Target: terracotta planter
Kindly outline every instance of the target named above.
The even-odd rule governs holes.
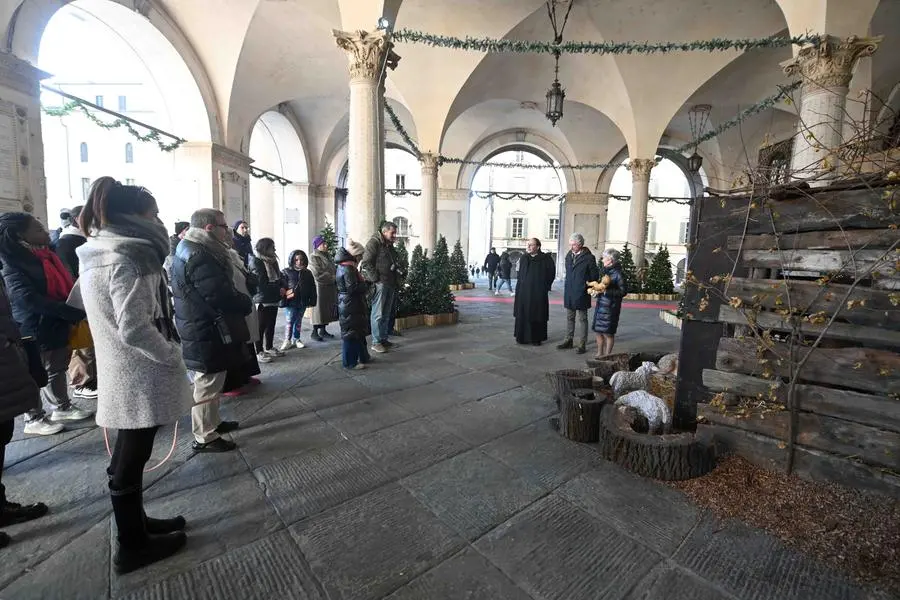
[[[449,290],[452,291],[459,291],[460,289],[460,285],[454,284],[450,284],[449,286]]]
[[[445,313],[433,315],[424,315],[424,325],[430,327],[446,325],[454,325],[458,323],[458,312],[456,311],[450,313]]]
[[[626,300],[639,301],[675,301],[679,300],[680,296],[679,294],[645,294],[629,294],[626,296]]]
[[[400,331],[423,326],[424,322],[424,318],[423,315],[411,315],[413,316],[402,317],[398,317],[395,322],[395,328]]]
[[[462,289],[469,290],[469,289],[473,289],[475,288],[475,284],[473,283],[465,283],[467,284],[463,284]]]

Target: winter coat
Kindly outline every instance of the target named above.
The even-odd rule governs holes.
[[[172,290],[175,300],[175,321],[182,343],[183,358],[188,369],[203,373],[216,373],[240,366],[247,360],[246,351],[251,336],[244,318],[252,312],[252,299],[236,290],[233,281],[232,268],[224,264],[200,244],[185,239],[180,242],[172,263]],[[231,344],[225,344],[220,334],[216,316],[220,316],[228,328],[231,338]]]
[[[600,269],[600,278],[606,275],[610,276],[610,282],[605,292],[597,297],[596,307],[592,327],[593,332],[611,335],[615,335],[619,320],[623,298],[627,293],[624,276],[619,265],[613,265],[612,267]]]
[[[256,293],[253,297],[254,304],[261,305],[279,305],[282,299],[281,291],[285,288],[284,277],[280,270],[276,279],[270,280],[266,267],[265,261],[253,255],[250,260],[250,270],[257,279],[257,289]]]
[[[498,262],[499,272],[499,278],[509,280],[511,277],[512,263],[509,257],[508,253],[504,252],[500,257]]]
[[[2,272],[12,309],[12,313],[22,336],[34,338],[43,352],[68,347],[71,326],[85,319],[85,313],[81,309],[70,306],[63,301],[50,299],[47,294],[47,283],[42,263],[38,257],[23,248],[22,252],[7,256],[2,256]]]
[[[244,236],[237,233],[237,228],[246,221],[242,220],[239,220],[234,223],[232,230],[232,236],[233,246],[241,258],[244,265],[248,265],[249,258],[253,255],[254,250],[252,240],[250,236]]]
[[[76,249],[87,242],[83,233],[77,227],[71,226],[65,228],[62,232],[55,246],[55,252],[63,264],[72,276],[73,280],[79,278],[79,261]]]
[[[20,335],[14,320],[3,283],[0,280],[0,382],[0,422],[8,421],[30,410],[39,409],[41,405],[38,386],[29,373],[27,358],[20,346]]]
[[[556,269],[554,262],[550,254],[539,251],[534,257],[526,254],[521,257],[519,265],[519,275],[516,286],[516,294],[514,304],[514,314],[517,319],[530,322],[547,322],[549,318],[549,303],[548,294],[555,279]]]
[[[487,272],[492,273],[496,271],[498,266],[500,262],[500,257],[494,252],[490,252],[486,257],[484,264],[484,268]]]
[[[566,254],[565,261],[566,272],[564,290],[564,307],[569,310],[590,310],[592,300],[587,291],[587,282],[598,280],[599,270],[595,257],[587,247],[583,247],[577,257],[570,251]]]
[[[360,270],[365,280],[371,283],[380,283],[391,288],[396,288],[398,281],[395,264],[396,260],[392,245],[386,242],[379,231],[366,244],[363,258],[360,264]]]
[[[129,250],[144,242],[138,239],[115,236],[102,231],[78,249],[81,267],[80,286],[91,329],[98,366],[98,396],[96,421],[99,426],[116,429],[135,429],[171,424],[190,412],[192,404],[192,390],[182,356],[182,349],[174,335],[163,333],[155,321],[164,317],[160,292],[163,275],[161,269],[150,273],[129,255]]]
[[[358,272],[355,261],[347,250],[340,248],[334,261],[338,263],[337,271],[336,284],[338,295],[338,310],[342,339],[349,340],[363,340],[367,334],[368,313],[366,302],[367,285]]]
[[[337,320],[337,292],[335,284],[336,275],[334,262],[328,255],[316,249],[311,255],[309,269],[316,281],[317,301],[315,306],[310,309],[309,314],[311,325],[326,325]]]
[[[258,278],[249,271],[245,263],[241,263],[241,258],[233,251],[234,263],[234,267],[232,273],[234,286],[237,291],[251,299],[258,293]],[[251,311],[245,318],[246,325],[249,332],[249,341],[255,343],[260,341],[259,322],[257,308],[255,303],[251,303]]]
[[[281,305],[284,307],[294,308],[315,306],[317,303],[317,293],[315,280],[308,268],[298,271],[292,268],[287,268],[282,271],[286,289],[293,290],[295,296],[291,299],[283,299]],[[294,261],[295,253],[291,253],[288,264],[293,265]]]

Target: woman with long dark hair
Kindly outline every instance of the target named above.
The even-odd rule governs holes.
[[[185,544],[185,520],[180,516],[169,519],[151,519],[145,515],[142,498],[142,475],[153,448],[155,436],[160,426],[173,423],[191,410],[192,392],[172,316],[163,263],[169,252],[167,231],[159,219],[156,199],[143,187],[123,185],[108,176],[95,181],[81,216],[81,226],[89,241],[77,250],[81,267],[81,290],[95,345],[99,375],[97,424],[118,431],[108,470],[110,495],[118,532],[118,550],[113,561],[117,573],[127,573],[172,555]]]

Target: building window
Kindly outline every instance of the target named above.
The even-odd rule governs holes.
[[[80,162],[87,163],[89,158],[88,145],[83,141],[80,145]]]
[[[125,148],[125,163],[134,163],[133,148],[133,143],[126,143]]]
[[[397,233],[398,237],[405,239],[409,237],[409,224],[408,219],[402,216],[398,216],[393,219],[393,223],[397,226]]]
[[[118,99],[118,108],[119,112],[123,112],[123,113],[127,111],[127,100],[126,96],[119,96]]]
[[[129,178],[128,177],[125,181],[125,185],[132,186],[136,185],[135,184],[135,179]]]
[[[98,95],[96,96],[95,97],[95,104],[100,107],[104,107],[104,98],[102,95]]]
[[[91,182],[89,178],[82,178],[81,180],[83,201],[86,203],[88,199],[90,192]]]
[[[645,239],[647,244],[655,243],[656,239],[656,221],[648,220],[646,224],[645,233]]]
[[[689,240],[689,221],[685,221],[680,224],[679,243],[682,244],[687,244]]]
[[[520,239],[525,237],[524,226],[524,218],[519,217],[512,218],[511,234],[511,238],[516,239]]]
[[[395,174],[395,189],[402,190],[406,189],[405,182],[405,174]]]
[[[560,223],[558,218],[550,218],[549,221],[548,235],[548,239],[554,240],[559,238],[559,227]]]

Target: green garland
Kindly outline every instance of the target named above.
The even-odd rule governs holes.
[[[749,117],[774,107],[779,102],[783,100],[790,102],[790,94],[802,85],[802,81],[796,81],[784,86],[779,86],[779,91],[742,111],[730,120],[722,122],[715,128],[693,140],[674,149],[673,152],[681,154],[694,150],[700,144],[711,139],[736,126]],[[470,160],[439,155],[439,164],[455,164],[480,167],[489,166],[501,168],[540,169],[596,170],[617,167],[622,163],[590,163],[557,165],[545,164],[533,164],[513,162],[499,162]],[[421,158],[421,152],[406,130],[389,104],[385,102],[385,110],[394,127],[408,145],[408,149],[416,158]]]
[[[776,48],[792,45],[817,44],[821,41],[818,35],[807,35],[788,37],[775,36],[760,38],[730,39],[717,38],[684,42],[568,42],[558,43],[541,41],[467,37],[463,38],[433,34],[407,29],[401,29],[393,33],[392,37],[396,41],[451,49],[489,53],[583,54],[608,55],[637,54],[662,54],[676,52],[690,52],[694,51],[715,52],[736,50],[743,51],[761,48]]]
[[[173,137],[167,134],[162,135],[175,141],[166,144],[158,130],[151,128],[148,134],[142,134],[134,128],[129,119],[120,117],[111,122],[105,122],[95,115],[88,106],[80,102],[70,101],[59,107],[50,107],[42,106],[42,111],[49,116],[62,117],[71,115],[75,110],[79,110],[90,120],[98,126],[105,129],[113,129],[123,127],[135,138],[142,142],[155,142],[160,149],[165,152],[172,152],[183,144],[185,140]]]
[[[257,167],[251,166],[250,169],[250,175],[258,179],[265,179],[270,182],[274,183],[278,183],[284,187],[294,182],[264,170]]]

